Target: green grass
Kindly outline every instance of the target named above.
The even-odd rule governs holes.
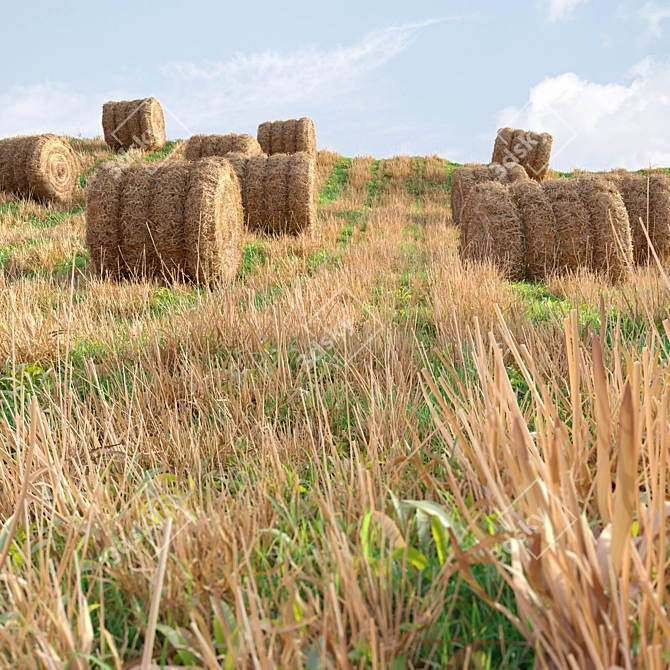
[[[339,197],[348,180],[348,173],[353,162],[351,158],[341,157],[335,165],[325,186],[318,196],[318,206],[320,207],[333,202]]]

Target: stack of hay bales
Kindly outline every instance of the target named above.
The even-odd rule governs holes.
[[[642,225],[646,228],[651,242],[661,263],[670,259],[670,178],[663,172],[635,173],[617,171],[603,175],[617,187],[624,201],[630,222],[634,257],[637,264],[642,265],[654,259]]]
[[[63,203],[70,201],[78,185],[81,172],[80,160],[68,142],[53,134],[22,136],[0,140],[0,191],[7,191],[23,197],[32,197],[42,201],[51,201]]]
[[[231,153],[247,155],[257,155],[263,153],[260,145],[254,137],[248,134],[231,134],[224,135],[215,134],[209,135],[196,135],[191,137],[186,144],[184,151],[184,155],[187,160],[195,160],[206,157],[215,156],[225,156]]]
[[[547,133],[537,133],[519,129],[503,128],[498,131],[493,149],[492,163],[506,167],[518,164],[524,167],[530,178],[540,182],[544,180],[548,172],[553,142],[553,137]]]
[[[494,262],[509,280],[529,279],[540,280],[555,271],[567,271],[585,267],[604,274],[612,281],[619,281],[627,276],[633,264],[633,251],[630,224],[624,202],[617,190],[607,179],[592,175],[584,175],[571,180],[559,179],[546,180],[542,185],[522,180],[509,186],[497,183],[479,184],[471,190],[461,214],[462,227],[469,231],[466,239],[461,241],[460,251],[462,258]]]
[[[140,277],[168,279],[184,279],[205,284],[233,280],[241,260],[241,240],[243,232],[243,213],[237,177],[231,165],[222,158],[207,158],[192,162],[166,162],[156,170],[144,163],[128,164],[108,163],[99,168],[90,184],[86,210],[86,241],[96,274],[113,278]]]
[[[127,151],[133,148],[148,152],[158,151],[165,145],[166,139],[164,115],[160,103],[155,98],[151,97],[140,100],[126,101],[109,101],[103,105],[102,122],[105,141],[112,150],[116,152],[122,150]]]
[[[259,125],[257,133],[257,138],[263,152],[269,156],[276,154],[293,154],[303,152],[316,156],[317,146],[314,124],[311,119],[304,117],[300,119],[282,120],[271,122],[265,122]]]
[[[459,225],[461,211],[471,188],[478,184],[493,181],[508,184],[521,180],[529,180],[528,175],[520,165],[511,165],[509,169],[498,166],[490,166],[473,164],[454,169],[452,173],[450,197],[453,224]]]

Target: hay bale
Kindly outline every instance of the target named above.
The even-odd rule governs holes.
[[[214,157],[202,159],[193,165],[190,177],[190,184],[184,207],[185,259],[185,273],[199,283],[210,283],[214,281],[232,281],[236,275],[241,259],[243,227],[243,212],[238,180],[230,163],[221,158]]]
[[[151,97],[140,100],[126,101],[109,101],[103,105],[103,111],[102,122],[105,141],[113,151],[123,150],[127,151],[133,148],[148,152],[159,151],[165,144],[166,139],[164,115],[159,102],[155,98]]]
[[[268,155],[283,154],[305,153],[316,155],[317,145],[314,125],[311,119],[304,117],[297,120],[293,119],[284,121],[264,122],[258,126],[257,138],[263,152]]]
[[[588,268],[592,267],[592,242],[589,212],[582,200],[579,193],[570,180],[564,179],[548,179],[543,182],[542,187],[551,205],[556,222],[556,230],[559,250],[558,255],[557,269],[563,271],[575,271],[584,267]]]
[[[551,203],[541,186],[535,181],[529,179],[513,183],[510,187],[510,192],[518,210],[518,215],[521,222],[525,241],[526,263],[526,278],[537,281],[545,279],[558,266],[559,250],[557,231],[557,226]]]
[[[316,160],[312,155],[302,152],[293,155],[253,156],[246,159],[246,169],[242,177],[247,227],[249,231],[275,235],[289,234],[298,235],[312,228],[317,219]],[[233,163],[239,179],[241,168],[234,164],[239,161],[234,159]]]
[[[474,185],[490,181],[496,181],[506,184],[510,184],[520,180],[528,180],[529,178],[524,169],[518,165],[514,165],[509,169],[496,165],[467,165],[460,168],[455,168],[452,172],[452,178],[450,196],[452,219],[455,225],[459,225],[460,219],[460,213],[465,203],[468,193]],[[463,229],[461,235],[467,234]]]
[[[155,171],[144,162],[132,165],[114,164],[103,165],[97,172],[89,189],[86,212],[87,231],[86,240],[97,273],[113,277],[183,278],[202,283],[233,279],[241,260],[241,241],[243,221],[239,184],[231,165],[223,158],[206,158],[195,162],[167,163]]]
[[[138,163],[129,166],[126,173],[120,213],[122,242],[121,247],[121,259],[131,276],[143,276],[152,277],[156,275],[156,270],[159,263],[155,242],[153,236],[151,210],[152,201],[157,180],[152,171],[148,170],[144,164]]]
[[[598,272],[602,272],[615,282],[627,277],[633,265],[633,252],[631,230],[627,211],[624,202],[615,185],[604,177],[597,175],[580,175],[569,181],[577,189],[589,213],[591,235],[593,247],[593,269]]]
[[[486,261],[494,263],[508,280],[517,281],[525,279],[525,255],[523,231],[516,203],[512,198],[509,188],[498,182],[491,181],[475,185],[471,190],[461,213],[461,223],[469,232],[466,242],[461,239],[460,253],[462,258],[478,261]]]
[[[85,238],[95,275],[119,279],[125,274],[125,265],[121,260],[122,231],[121,226],[121,205],[126,173],[114,163],[105,163],[97,169],[89,185],[86,204],[86,234]]]
[[[619,171],[603,175],[615,184],[622,197],[628,213],[631,229],[634,259],[637,264],[643,265],[653,261],[653,256],[640,221],[642,219],[659,260],[664,264],[670,257],[670,178],[662,172],[636,173]]]
[[[41,201],[69,202],[78,186],[82,163],[68,142],[53,134],[44,135],[22,136],[0,140],[0,191],[7,191],[23,197],[32,197]]]
[[[195,160],[206,157],[215,156],[225,156],[230,153],[235,153],[249,155],[254,155],[262,153],[261,147],[255,138],[248,134],[231,134],[224,135],[215,134],[209,135],[196,135],[190,138],[186,144],[184,152],[186,160]]]
[[[547,133],[537,133],[519,129],[503,128],[498,131],[494,145],[492,163],[508,168],[515,164],[521,165],[526,171],[529,177],[540,182],[546,178],[549,167],[553,142],[553,137]]]

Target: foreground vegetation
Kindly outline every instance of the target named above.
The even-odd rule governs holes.
[[[214,288],[102,282],[91,274],[83,241],[86,175],[76,202],[64,212],[0,195],[0,362],[0,519],[0,666],[5,667],[93,668],[172,667],[335,668],[666,667],[670,657],[668,509],[669,282],[657,268],[637,270],[633,281],[614,288],[587,274],[538,285],[505,283],[491,267],[461,265],[448,210],[451,163],[437,158],[350,159],[325,151],[319,154],[320,225],[311,237],[284,239],[247,238],[239,277],[233,286]],[[74,142],[90,169],[110,156],[99,142]],[[519,535],[538,511],[542,522]]]

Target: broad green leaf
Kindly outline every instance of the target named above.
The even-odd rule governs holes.
[[[443,524],[437,516],[431,516],[431,530],[437,549],[439,562],[442,567],[445,563],[448,550],[448,546],[449,540]]]
[[[363,552],[366,557],[370,558],[370,524],[372,517],[372,512],[368,512],[365,516],[363,520],[360,532],[360,538]]]
[[[412,547],[407,547],[402,549],[396,549],[392,554],[394,559],[400,562],[403,560],[405,550],[407,553],[407,562],[409,563],[419,570],[423,570],[430,566],[426,556],[418,550]]]

